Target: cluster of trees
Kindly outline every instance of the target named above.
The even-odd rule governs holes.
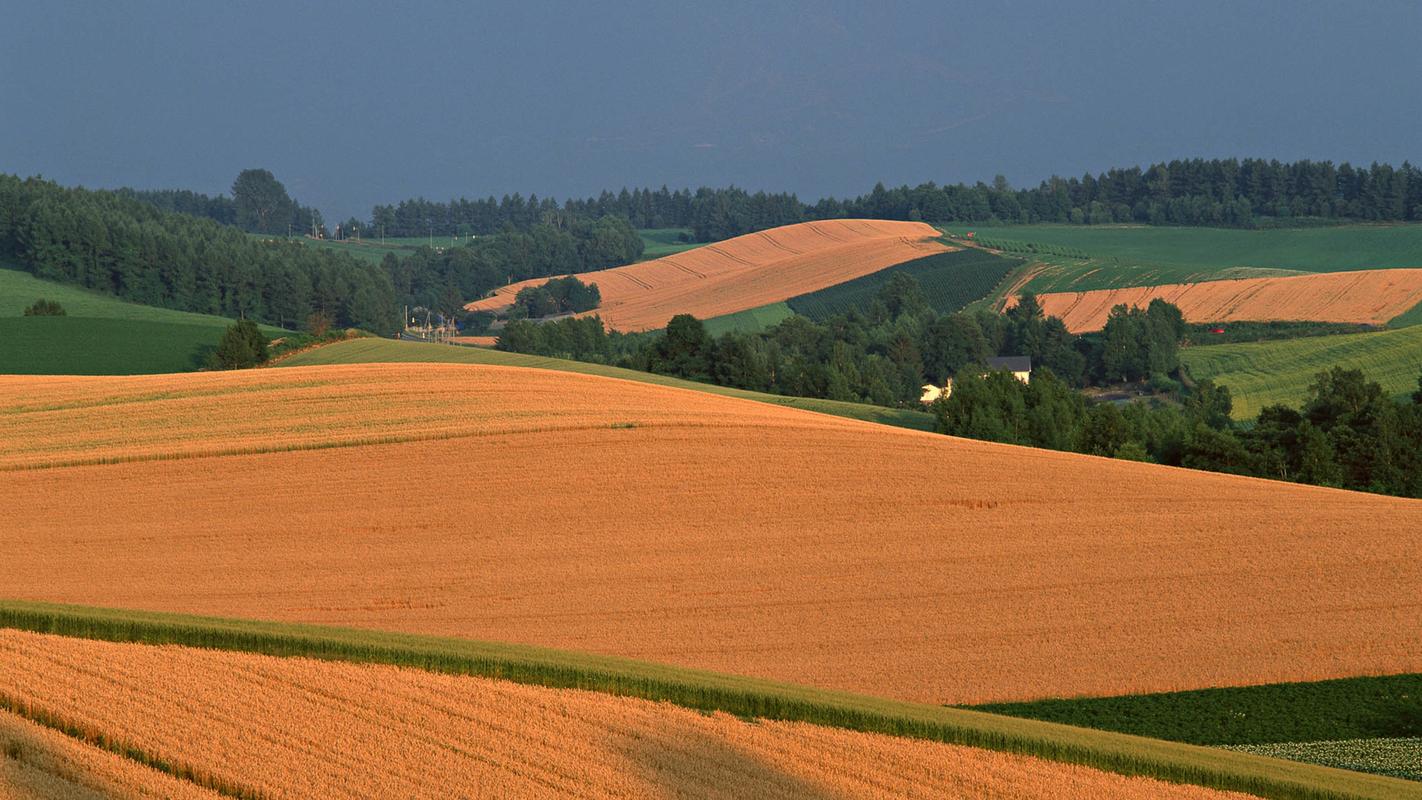
[[[1151,376],[1168,374],[1177,368],[1180,342],[1187,336],[1188,328],[1177,306],[1156,298],[1143,310],[1123,304],[1112,307],[1100,338],[1102,374],[1109,381],[1131,382],[1143,380]]]
[[[404,259],[388,253],[382,264],[389,275],[399,303],[427,308],[458,318],[465,303],[485,296],[495,288],[523,280],[588,272],[628,264],[640,258],[645,243],[624,218],[609,216],[566,229],[540,224],[523,231],[510,228],[495,234],[476,238],[466,245],[438,251],[423,247]]]
[[[748,193],[738,188],[671,191],[664,186],[660,189],[623,189],[620,193],[604,192],[597,197],[559,203],[552,198],[524,197],[518,194],[471,200],[462,198],[443,203],[418,198],[373,208],[369,230],[380,230],[387,236],[462,235],[487,235],[511,228],[524,231],[540,224],[564,230],[609,217],[623,218],[634,228],[692,227],[699,241],[714,241],[749,232],[805,220],[805,206],[792,194]]]
[[[274,235],[299,234],[325,234],[324,224],[319,210],[303,206],[290,197],[284,186],[270,171],[263,169],[247,169],[240,172],[232,187],[232,196],[211,196],[187,190],[138,190],[126,188],[116,190],[114,194],[141,202],[163,211],[207,218],[222,224],[235,226],[249,232]]]
[[[508,314],[512,319],[537,318],[588,311],[598,307],[601,299],[597,284],[586,284],[572,276],[553,279],[539,286],[525,287],[516,294],[513,306]]]
[[[30,306],[24,309],[23,316],[65,316],[66,312],[59,302],[41,298]]]
[[[1232,423],[1229,389],[1204,381],[1187,394],[1180,405],[1089,403],[1048,370],[1035,372],[1027,386],[1005,372],[960,375],[951,395],[934,403],[940,431],[953,435],[1222,472],[1422,498],[1422,381],[1409,402],[1395,402],[1359,371],[1336,368],[1318,375],[1301,409],[1276,404],[1263,410],[1248,429]]]
[[[244,319],[228,327],[208,361],[209,368],[221,370],[244,369],[266,363],[269,359],[269,341],[254,322]]]
[[[1035,367],[1051,370],[1070,386],[1081,386],[1110,379],[1104,337],[1077,337],[1068,332],[1060,319],[1047,317],[1031,295],[1003,315],[987,312],[937,315],[929,306],[915,278],[896,272],[864,313],[853,311],[818,323],[796,315],[758,334],[730,332],[712,338],[701,322],[688,314],[674,317],[663,334],[631,336],[603,334],[601,324],[578,329],[576,336],[559,324],[509,323],[500,340],[500,349],[602,362],[745,389],[783,394],[890,405],[916,405],[926,381],[941,385],[948,378],[978,371],[987,358],[998,355],[1029,356]],[[1150,365],[1165,374],[1178,368],[1174,350],[1144,338]],[[1179,311],[1164,303],[1158,308],[1122,316],[1133,326],[1144,320],[1178,320]]]
[[[144,304],[253,320],[293,328],[315,311],[326,311],[342,326],[389,332],[398,328],[399,312],[389,275],[379,266],[363,263],[347,255],[303,247],[298,243],[259,241],[230,226],[184,214],[164,212],[119,193],[62,187],[42,179],[0,175],[0,259],[12,259],[40,278],[102,290]]]
[[[1367,167],[1304,160],[1290,163],[1260,159],[1191,159],[1157,163],[1068,178],[1054,176],[1032,188],[1015,189],[1000,175],[990,183],[939,185],[933,183],[887,188],[881,184],[863,196],[804,203],[791,193],[750,193],[738,188],[683,190],[626,189],[592,198],[564,201],[520,195],[442,203],[419,199],[374,208],[371,223],[393,236],[488,234],[509,226],[524,230],[540,223],[562,228],[610,215],[622,217],[638,228],[690,227],[696,241],[712,241],[800,221],[850,217],[949,222],[1046,222],[1084,224],[1125,223],[1246,227],[1301,218],[1393,221],[1422,220],[1422,171],[1406,162],[1400,167],[1375,163]]]

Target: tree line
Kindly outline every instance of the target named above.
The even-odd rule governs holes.
[[[1181,404],[1091,403],[1048,370],[1036,371],[1026,386],[1005,373],[967,374],[955,381],[952,394],[934,403],[939,432],[966,437],[1214,471],[1410,497],[1422,497],[1422,378],[1417,392],[1401,403],[1388,397],[1378,383],[1368,381],[1361,371],[1336,367],[1317,376],[1300,408],[1278,404],[1263,409],[1252,426],[1241,426],[1231,420],[1232,400],[1228,389],[1205,380],[1184,395]]]
[[[163,211],[207,218],[222,224],[236,226],[248,232],[275,235],[318,235],[324,238],[326,232],[322,216],[318,210],[304,206],[290,197],[284,186],[270,171],[263,169],[242,170],[234,182],[231,197],[223,195],[212,196],[187,190],[139,190],[127,188],[116,189],[114,194],[146,204]]]
[[[296,243],[261,241],[214,220],[160,210],[121,193],[61,187],[43,179],[0,175],[0,259],[12,260],[40,278],[101,290],[142,304],[260,321],[284,327],[297,327],[315,312],[324,312],[341,325],[385,332],[397,329],[399,313],[389,275],[379,266],[360,262],[348,255],[308,248]]]
[[[1103,335],[1073,336],[1059,318],[1047,317],[1031,294],[1003,314],[988,312],[937,314],[930,308],[915,278],[896,272],[866,310],[836,315],[819,324],[797,314],[759,333],[728,332],[716,337],[708,334],[703,323],[689,315],[674,316],[664,333],[633,335],[603,332],[601,321],[591,318],[543,323],[512,321],[504,328],[497,346],[510,351],[600,362],[738,388],[787,395],[916,407],[926,383],[943,386],[949,379],[977,371],[992,356],[1028,356],[1035,367],[1048,369],[1075,388],[1117,380],[1119,371],[1128,369],[1127,380],[1150,378],[1169,389],[1178,385],[1166,376],[1178,369],[1178,345],[1185,328],[1177,308],[1159,300],[1145,310],[1117,309]]]
[[[391,236],[486,234],[511,226],[523,230],[542,223],[561,228],[610,215],[622,217],[638,228],[690,227],[695,241],[713,241],[782,225],[812,220],[854,217],[950,223],[1010,222],[1023,223],[1197,225],[1244,227],[1322,220],[1422,221],[1422,171],[1405,161],[1400,167],[1376,163],[1366,166],[1307,160],[1289,162],[1261,159],[1188,159],[1124,168],[1076,177],[1052,177],[1031,188],[1015,189],[1001,175],[989,183],[886,187],[881,184],[862,196],[805,203],[791,193],[748,192],[739,188],[637,189],[560,202],[548,197],[512,195],[438,202],[420,198],[374,207],[370,224]]]
[[[398,304],[427,308],[459,320],[464,304],[486,296],[491,290],[522,280],[588,272],[632,263],[641,256],[645,243],[626,219],[606,215],[594,221],[578,223],[566,229],[540,223],[522,231],[511,226],[494,234],[475,238],[467,244],[438,251],[422,247],[403,259],[387,253],[382,266],[389,273]]]

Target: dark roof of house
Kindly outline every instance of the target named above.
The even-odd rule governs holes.
[[[1031,361],[1030,357],[1024,356],[1008,356],[1006,357],[992,357],[987,360],[987,365],[990,369],[997,370],[1004,370],[1012,372],[1031,372]]]

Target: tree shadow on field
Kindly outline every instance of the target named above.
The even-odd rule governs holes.
[[[838,795],[808,781],[787,773],[757,756],[704,732],[658,732],[620,744],[620,752],[632,762],[644,778],[660,789],[659,796],[682,798],[714,798],[718,800],[737,800],[750,797],[790,800],[837,800]]]

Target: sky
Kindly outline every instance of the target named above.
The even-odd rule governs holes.
[[[358,2],[0,2],[0,171],[93,187],[180,188],[225,193],[241,168],[270,168],[299,201],[320,208],[329,220],[369,217],[371,206],[417,196],[435,200],[519,193],[562,198],[638,186],[726,186],[797,192],[802,199],[863,194],[875,185],[988,181],[1002,173],[1015,185],[1172,158],[1237,156],[1362,162],[1418,160],[1422,95],[1422,4],[1414,2],[1057,2],[1050,0],[939,2],[477,2],[400,4]]]

